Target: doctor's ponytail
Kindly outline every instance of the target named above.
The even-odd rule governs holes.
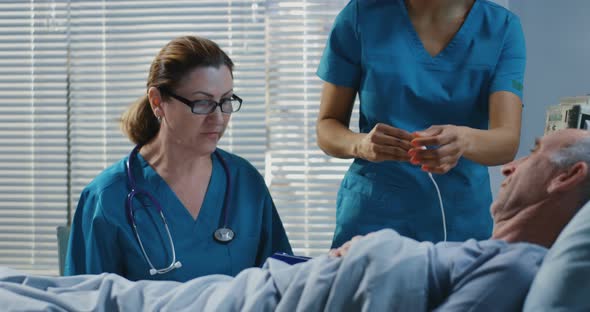
[[[139,145],[144,145],[153,139],[159,131],[160,125],[151,108],[147,95],[144,95],[132,104],[128,110],[124,112],[121,118],[121,129],[134,144]]]

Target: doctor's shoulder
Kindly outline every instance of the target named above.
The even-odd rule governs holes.
[[[101,172],[89,183],[85,187],[80,195],[78,205],[78,209],[82,206],[102,206],[103,210],[111,208],[114,203],[118,203],[115,208],[121,208],[125,201],[128,191],[127,180],[125,170],[125,158],[108,167]]]
[[[228,152],[222,149],[218,148],[217,150],[227,164],[232,177],[236,181],[247,181],[250,183],[265,184],[264,179],[258,170],[254,166],[251,162],[244,158],[236,154]]]

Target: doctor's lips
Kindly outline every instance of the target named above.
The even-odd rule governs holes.
[[[219,131],[220,132],[214,131],[216,132],[201,132],[201,136],[202,135],[208,138],[213,139],[219,139],[221,136],[221,132]]]

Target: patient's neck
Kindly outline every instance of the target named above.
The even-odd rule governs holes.
[[[545,247],[550,248],[559,234],[575,214],[579,205],[571,199],[561,197],[553,199],[547,199],[532,205],[519,209],[519,212],[510,218],[496,223],[493,230],[492,239],[504,240],[511,243],[520,242],[525,242],[537,244]]]

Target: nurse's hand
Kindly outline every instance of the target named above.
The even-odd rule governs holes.
[[[414,138],[410,133],[404,130],[380,123],[378,123],[369,133],[365,135],[358,145],[355,148],[355,155],[359,158],[374,162],[379,162],[388,160],[401,161],[409,161],[410,159],[408,152],[412,147],[410,141]]]
[[[415,147],[410,149],[408,153],[411,158],[410,162],[417,165],[421,165],[422,170],[433,173],[444,174],[456,166],[460,158],[464,153],[467,147],[467,143],[464,139],[463,131],[464,127],[449,125],[442,125],[440,126],[433,126],[423,131],[413,133],[415,138],[410,143]],[[423,149],[423,147],[436,146],[436,148]]]

